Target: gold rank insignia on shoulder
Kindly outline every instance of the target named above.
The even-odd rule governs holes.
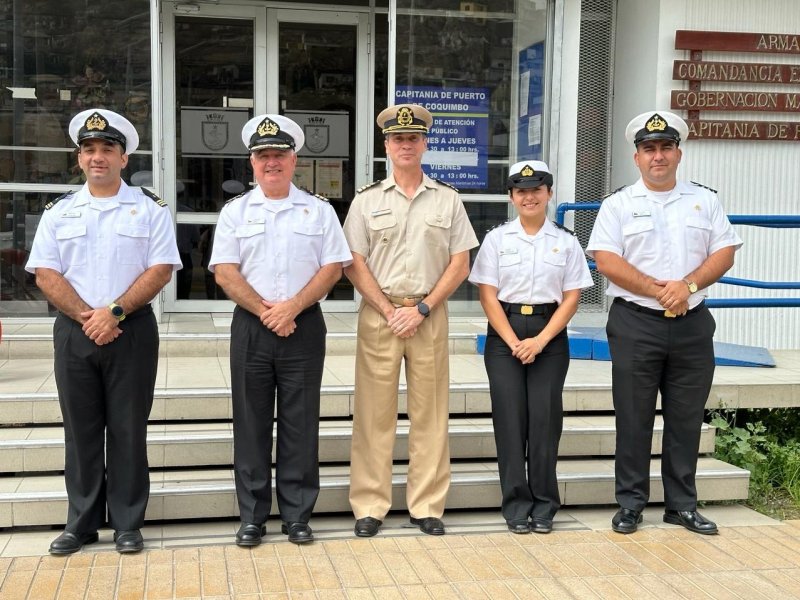
[[[454,190],[457,192],[459,191],[457,188],[450,184],[439,179],[434,179],[432,180],[438,183]]]
[[[698,187],[700,187],[708,190],[714,193],[719,193],[714,189],[700,183],[693,181],[691,181],[692,184]]]
[[[168,203],[144,187],[140,187],[141,191],[148,197],[154,201],[158,206],[162,207],[166,207]]]
[[[327,203],[329,203],[329,199],[313,191],[303,187],[302,186],[301,190],[314,197],[318,199]]]
[[[249,191],[245,191],[231,198],[225,202],[225,206],[233,202],[238,199],[244,197],[247,193],[248,195]]]
[[[44,210],[49,210],[53,208],[58,202],[73,195],[74,194],[73,190],[57,197],[53,201],[49,202],[44,206]]]
[[[647,121],[645,125],[645,129],[649,132],[659,131],[663,131],[667,128],[667,123],[660,115],[656,113]]]
[[[520,175],[524,177],[530,177],[534,175],[535,173],[534,169],[528,165],[527,165],[520,171]]]
[[[359,188],[356,193],[361,193],[381,183],[382,183],[383,180],[376,180]]]

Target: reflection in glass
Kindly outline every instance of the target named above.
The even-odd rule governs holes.
[[[125,114],[135,125],[141,137],[140,151],[132,156],[124,177],[138,170],[151,168],[151,128],[149,107],[151,102],[150,25],[150,1],[134,0],[88,4],[82,0],[40,0],[36,2],[0,2],[0,21],[8,26],[0,27],[0,129],[0,182],[24,182],[61,184],[82,182],[82,175],[71,155],[74,147],[68,136],[68,124],[73,116],[85,108],[102,107]]]
[[[252,21],[240,19],[191,18],[178,16],[175,20],[176,86],[176,135],[177,149],[176,166],[177,180],[183,187],[178,198],[178,211],[208,212],[217,213],[229,196],[222,186],[228,181],[240,183],[243,192],[252,177],[246,149],[241,141],[241,127],[253,114],[254,25]]]

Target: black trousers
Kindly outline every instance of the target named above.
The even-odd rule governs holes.
[[[560,501],[556,471],[559,444],[563,425],[563,411],[562,392],[569,364],[569,348],[566,330],[561,331],[528,366],[523,364],[489,325],[484,358],[489,380],[493,420],[502,495],[502,513],[506,521],[527,521],[528,517],[552,519],[560,506]],[[543,315],[527,316],[513,313],[508,316],[510,325],[520,339],[536,336],[546,325],[550,318]]]
[[[281,520],[289,522],[308,522],[319,493],[319,465],[318,461],[320,394],[325,352],[326,327],[321,309],[317,306],[297,316],[295,333],[287,337],[279,337],[264,326],[256,316],[237,306],[232,319],[230,357],[232,385],[235,483],[241,519],[246,522],[263,523],[270,514],[272,499],[271,470],[275,403],[277,391],[277,437],[275,462],[276,494]]]
[[[55,375],[65,432],[65,479],[69,505],[66,530],[75,533],[91,533],[106,523],[106,507],[109,525],[117,531],[142,528],[149,495],[149,477],[146,442],[147,423],[152,406],[158,359],[159,340],[156,320],[149,306],[128,316],[119,326],[124,332],[112,343],[99,347],[85,335],[79,323],[59,313],[54,325]]]
[[[680,318],[666,318],[636,311],[624,305],[615,303],[610,310],[607,326],[607,332],[612,362],[613,396],[616,418],[616,500],[621,507],[641,511],[649,501],[651,448],[657,396],[660,390],[664,428],[662,454],[662,476],[666,508],[674,510],[695,510],[697,497],[695,479],[704,408],[710,391],[715,366],[713,344],[715,321],[706,307]]]

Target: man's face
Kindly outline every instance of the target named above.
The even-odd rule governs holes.
[[[682,152],[674,141],[668,140],[648,140],[639,144],[634,155],[635,163],[639,169],[646,187],[655,191],[667,191],[673,189],[676,183],[676,172],[682,156]]]
[[[78,163],[85,175],[87,182],[93,186],[102,186],[114,184],[119,181],[121,172],[128,164],[128,156],[119,144],[101,139],[88,139],[80,143],[78,157]]]
[[[427,148],[427,140],[426,136],[420,133],[390,133],[385,140],[385,146],[388,157],[396,168],[408,167],[419,167],[421,164],[422,156]]]
[[[265,148],[251,153],[250,158],[256,180],[263,191],[272,190],[278,190],[282,192],[288,189],[293,177],[297,158],[293,150],[286,150]]]

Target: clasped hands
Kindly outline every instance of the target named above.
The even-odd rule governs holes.
[[[107,307],[104,307],[82,312],[80,314],[83,332],[93,341],[99,346],[109,344],[122,334],[122,330],[119,326],[119,321],[111,312]]]
[[[543,351],[543,347],[537,336],[532,337],[519,340],[511,346],[513,356],[517,358],[524,364],[529,364],[533,363],[537,355]]]
[[[281,337],[287,337],[293,333],[296,329],[295,319],[302,309],[294,299],[290,299],[282,302],[270,302],[266,300],[260,301],[266,310],[260,314],[260,319],[263,325]]]
[[[402,339],[406,339],[414,336],[419,326],[425,318],[416,306],[412,307],[396,307],[391,315],[386,317],[388,325],[396,336]]]
[[[678,316],[686,314],[689,309],[688,300],[691,295],[688,286],[684,280],[656,280],[654,283],[661,288],[654,298],[667,310]]]

